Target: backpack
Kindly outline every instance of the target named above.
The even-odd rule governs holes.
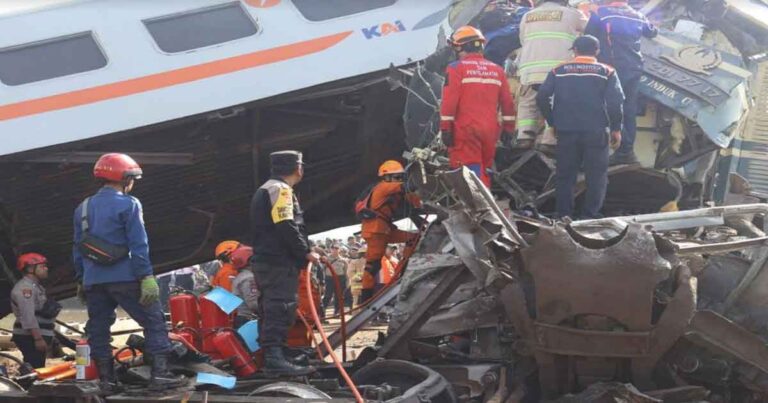
[[[355,200],[354,207],[354,211],[356,216],[358,220],[363,220],[372,219],[377,217],[380,215],[370,207],[370,203],[374,187],[375,187],[377,183],[374,183],[369,185],[359,194]]]

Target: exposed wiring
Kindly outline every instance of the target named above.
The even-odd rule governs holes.
[[[330,343],[320,320],[314,301],[314,297],[312,294],[311,276],[305,276],[306,285],[309,295],[309,302],[313,319],[321,336],[324,346],[329,353],[335,365],[342,377],[346,382],[355,398],[357,403],[365,403],[365,401],[352,380],[342,365],[340,361],[331,347]],[[311,273],[312,263],[310,262],[306,266],[307,273]]]

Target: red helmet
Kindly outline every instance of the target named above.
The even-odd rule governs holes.
[[[101,156],[96,163],[93,170],[94,177],[104,179],[113,182],[120,182],[131,177],[136,179],[140,178],[142,174],[142,170],[138,163],[129,156],[125,154],[115,153],[109,153]]]
[[[249,263],[250,259],[253,254],[253,248],[246,246],[242,246],[232,252],[230,256],[231,263],[234,268],[238,270],[246,267]]]
[[[17,260],[17,268],[20,272],[24,270],[28,267],[40,264],[47,264],[47,258],[41,254],[35,253],[25,253],[20,256]]]

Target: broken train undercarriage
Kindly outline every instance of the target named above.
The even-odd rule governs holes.
[[[759,220],[768,210],[765,204],[742,205],[575,222],[558,222],[506,213],[469,170],[434,171],[423,161],[412,166],[411,182],[438,218],[432,223],[401,279],[387,336],[377,350],[381,358],[415,361],[442,374],[453,385],[458,401],[540,401],[580,392],[590,395],[633,392],[642,401],[763,401],[768,397],[768,358],[766,319],[768,249],[763,231],[740,232],[727,225],[740,220]]]

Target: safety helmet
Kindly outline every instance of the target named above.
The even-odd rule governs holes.
[[[404,168],[400,162],[393,160],[388,160],[380,165],[378,172],[378,176],[380,177],[391,174],[400,174],[405,172]]]
[[[20,256],[17,260],[17,269],[20,271],[24,271],[27,267],[34,266],[40,264],[47,264],[47,258],[41,254],[35,253],[25,253]]]
[[[220,242],[215,249],[215,257],[220,260],[226,261],[230,261],[231,254],[236,250],[241,247],[241,243],[237,241],[231,240]]]
[[[237,270],[241,269],[247,266],[249,263],[251,256],[253,256],[253,248],[246,246],[238,248],[231,253],[230,258],[233,267]]]
[[[142,174],[142,170],[138,163],[129,156],[125,154],[115,153],[109,153],[101,156],[96,163],[93,170],[94,177],[107,180],[113,182],[121,182],[126,179],[131,178],[139,179]]]
[[[456,47],[460,47],[467,44],[479,41],[480,43],[476,45],[478,47],[487,41],[480,30],[474,27],[470,26],[463,26],[455,30],[448,40],[449,44]]]

